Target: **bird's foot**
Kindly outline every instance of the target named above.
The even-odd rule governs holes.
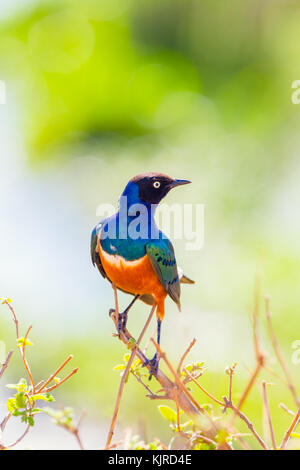
[[[128,312],[126,310],[123,312],[118,314],[118,322],[117,326],[118,332],[119,339],[120,338],[120,334],[121,332],[125,332],[127,321],[128,316]],[[117,312],[114,310],[116,309],[112,308],[110,309],[109,310],[109,315],[110,317]]]
[[[110,308],[109,311],[109,317],[113,316],[111,315],[115,313],[115,309],[114,308]]]
[[[119,337],[121,332],[125,332],[128,317],[127,313],[129,313],[125,310],[123,313],[119,313],[118,320],[118,331]]]
[[[142,366],[143,367],[150,365],[151,367],[150,369],[149,380],[151,380],[152,376],[157,377],[158,368],[159,364],[159,359],[157,359],[157,355],[156,353],[152,359],[146,359]]]

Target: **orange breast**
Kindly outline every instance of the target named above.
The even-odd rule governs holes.
[[[135,295],[152,294],[157,304],[160,316],[163,316],[163,305],[167,292],[161,283],[152,266],[149,258],[147,254],[141,259],[133,261],[126,261],[123,257],[106,253],[101,247],[99,239],[98,241],[98,249],[102,265],[108,277],[115,286],[125,291]]]

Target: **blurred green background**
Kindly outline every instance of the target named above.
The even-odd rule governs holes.
[[[254,274],[259,256],[263,259],[262,291],[271,295],[275,328],[288,364],[300,388],[299,365],[292,365],[292,343],[300,338],[299,317],[299,272],[300,250],[299,180],[300,174],[299,143],[300,107],[291,103],[292,82],[300,78],[300,7],[296,1],[233,0],[229,2],[192,0],[105,0],[15,1],[2,0],[0,8],[0,80],[6,83],[6,104],[0,105],[0,146],[1,168],[0,201],[0,295],[12,297],[23,330],[33,323],[31,359],[33,371],[38,378],[46,377],[71,351],[75,356],[73,363],[81,369],[57,394],[57,402],[89,410],[83,429],[83,440],[88,447],[103,446],[120,378],[112,367],[123,359],[124,349],[111,335],[113,325],[107,314],[113,300],[111,288],[91,266],[89,251],[90,232],[100,217],[95,214],[100,203],[116,203],[127,181],[137,173],[151,170],[193,180],[193,185],[168,195],[168,201],[205,204],[205,243],[202,251],[185,251],[185,241],[175,241],[178,262],[197,285],[182,288],[183,314],[169,301],[162,331],[162,346],[176,362],[195,335],[198,340],[190,359],[205,360],[209,370],[201,382],[220,398],[226,389],[225,367],[235,361],[239,363],[233,398],[238,397],[248,377],[246,366],[254,366],[250,314],[252,306]],[[122,402],[118,431],[120,436],[128,426],[148,439],[158,435],[164,441],[170,434],[167,424],[162,423],[155,402],[145,402],[143,389],[130,378]],[[26,446],[45,448],[73,448],[72,436],[48,426],[48,419],[41,418],[44,434],[37,428],[26,439]],[[266,379],[276,383],[269,394],[278,441],[291,419],[277,406],[280,401],[293,408],[289,393],[273,376],[264,374]],[[265,427],[259,387],[252,392],[245,410],[261,431]],[[8,349],[14,346],[13,326],[5,307],[0,308],[0,339],[5,339]],[[130,314],[129,328],[136,336],[146,318],[147,310],[141,303]],[[11,382],[23,373],[16,353],[6,378]],[[262,320],[262,334],[265,350],[269,348]],[[1,412],[4,408],[5,393],[1,391]],[[127,296],[120,296],[121,306],[126,305]],[[208,400],[196,393],[202,403]],[[272,368],[279,370],[275,359]]]

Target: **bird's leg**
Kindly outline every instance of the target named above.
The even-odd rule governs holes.
[[[151,380],[152,376],[157,376],[158,369],[159,363],[159,358],[157,358],[158,355],[157,350],[156,352],[151,360],[147,359],[144,363],[142,367],[146,366],[150,364],[151,366],[149,377],[149,380]],[[157,344],[160,345],[161,324],[161,321],[158,317],[157,322]]]
[[[118,322],[118,330],[119,336],[121,331],[124,332],[126,327],[128,317],[128,313],[130,309],[138,298],[139,298],[139,295],[136,295],[125,310],[121,313],[119,313]]]

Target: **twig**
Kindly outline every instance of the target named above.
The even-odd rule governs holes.
[[[256,367],[237,405],[236,409],[239,410],[242,408],[261,370],[264,365],[265,360],[265,356],[260,347],[260,343],[258,333],[259,302],[260,296],[260,261],[259,263],[255,277],[254,296],[253,323],[253,335],[254,347],[256,362]],[[232,425],[237,414],[235,412],[232,418],[231,423]]]
[[[78,444],[81,450],[85,450],[79,433],[81,424],[86,414],[86,409],[82,410],[82,411],[75,429],[73,429],[72,433],[77,441]]]
[[[151,390],[143,381],[140,377],[133,372],[131,370],[131,373],[140,384],[146,389],[149,394],[150,395],[146,395],[151,397],[153,396],[154,397],[155,395]]]
[[[263,393],[263,395],[264,405],[267,416],[270,432],[273,448],[275,451],[277,448],[275,437],[272,420],[271,417],[268,401],[266,387],[266,383],[264,380],[262,383]]]
[[[195,344],[196,342],[196,338],[194,338],[184,353],[180,361],[177,369],[177,373],[180,374],[183,363],[186,357],[189,353],[192,348]]]
[[[173,375],[176,383],[177,383],[178,387],[182,390],[191,401],[198,410],[200,413],[204,413],[204,409],[201,407],[190,393],[186,387],[182,382],[176,371],[175,371],[173,367],[166,356],[166,355],[161,349],[154,339],[152,339],[152,341],[156,349],[162,358]]]
[[[175,399],[176,407],[177,423],[177,429],[179,433],[181,431],[180,422],[180,410],[178,402],[177,393],[177,389],[175,389]]]
[[[79,368],[76,368],[70,372],[66,377],[62,379],[54,385],[43,390],[43,393],[47,393],[57,388],[65,382],[79,370]]]
[[[13,316],[13,318],[15,325],[16,330],[16,334],[17,340],[19,337],[19,323],[13,307],[11,305],[6,299],[4,302],[3,300],[3,304],[6,304],[10,310]]]
[[[25,335],[23,343],[20,347],[20,350],[24,365],[30,380],[32,391],[33,395],[35,392],[35,386],[32,374],[30,368],[30,367],[26,358],[25,349],[26,345],[26,341],[29,333],[32,328],[32,326],[30,326],[27,331]]]
[[[265,296],[266,306],[266,314],[268,329],[273,348],[279,362],[282,368],[287,380],[288,389],[289,388],[297,407],[300,407],[300,402],[297,395],[296,390],[294,385],[288,368],[286,364],[280,349],[274,330],[272,324],[270,308],[270,300],[269,296]]]
[[[229,402],[228,398],[225,395],[223,398],[226,408],[228,408],[232,409],[235,415],[240,417],[246,424],[248,428],[255,437],[262,447],[266,450],[268,450],[267,446],[259,435],[256,431],[253,425],[243,413],[235,406],[234,406],[232,402]]]
[[[129,359],[125,370],[122,377],[117,397],[114,411],[109,431],[105,448],[107,450],[110,446],[113,435],[117,417],[120,405],[122,395],[126,379],[132,364],[134,358],[136,354],[136,347],[139,347],[141,341],[152,319],[156,306],[154,305],[151,310],[150,314],[140,335],[136,343],[133,347],[131,355]],[[115,292],[116,306],[116,311],[118,311],[116,288],[113,286]]]
[[[165,392],[165,398],[175,401],[175,394],[174,390],[175,384],[158,368],[157,375],[155,378]],[[190,416],[194,416],[200,413],[198,409],[188,397],[179,389],[177,395],[180,408]],[[131,334],[126,328],[124,332],[121,331],[119,338],[128,348],[133,337]],[[144,364],[147,360],[147,358],[141,349],[136,348],[136,355],[140,360]],[[110,316],[115,325],[116,331],[118,328],[118,316],[116,312]],[[148,363],[145,367],[150,371],[152,366]],[[150,398],[154,398],[152,395]]]
[[[183,370],[187,375],[198,387],[203,392],[211,399],[215,402],[222,406],[224,406],[224,402],[219,401],[219,400],[212,395],[198,383],[196,379],[184,368]]]
[[[28,425],[25,430],[24,432],[17,440],[10,444],[6,445],[0,445],[0,450],[7,449],[11,448],[15,446],[22,441],[25,436],[26,436],[30,429],[30,425]]]
[[[280,446],[280,450],[285,450],[292,433],[296,427],[300,419],[300,408],[299,408],[297,413],[294,417],[292,422],[285,435],[281,445]]]
[[[279,406],[280,407],[285,411],[292,416],[295,416],[295,413],[289,409],[288,409],[284,403],[280,403]]]
[[[2,365],[0,372],[0,378],[2,377],[5,371],[8,366],[10,360],[12,356],[14,351],[12,350],[10,350],[7,357],[5,361]]]
[[[57,375],[66,365],[72,358],[73,360],[73,356],[72,354],[67,357],[67,358],[59,367],[43,384],[36,392],[37,393],[42,393],[40,392],[46,388],[46,387]],[[63,381],[59,382],[60,383]]]

